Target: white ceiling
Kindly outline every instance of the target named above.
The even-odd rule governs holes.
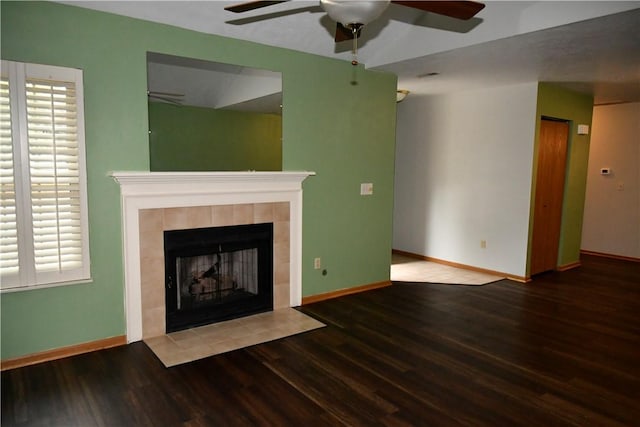
[[[441,93],[457,90],[536,81],[554,82],[577,91],[594,94],[596,104],[636,101],[640,101],[640,9],[630,11],[483,43],[382,66],[377,68],[396,73],[403,87],[417,93]],[[438,76],[423,76],[431,72],[439,72]]]
[[[399,88],[409,89],[413,93],[438,93],[477,87],[536,81],[557,82],[577,90],[594,94],[597,103],[640,101],[640,2],[582,1],[485,1],[486,7],[471,21],[461,21],[392,4],[378,20],[366,26],[359,41],[358,60],[367,67],[392,72],[399,76]],[[234,14],[224,10],[225,6],[243,1],[63,1],[69,4],[172,25],[207,33],[221,35],[351,61],[350,41],[333,43],[334,24],[319,7],[317,1],[292,1],[241,14]],[[437,71],[438,76],[421,78],[416,76]]]

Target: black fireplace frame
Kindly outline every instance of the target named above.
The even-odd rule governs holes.
[[[164,231],[166,320],[166,332],[169,333],[194,327],[273,310],[273,223],[252,224]],[[258,294],[235,301],[187,310],[178,309],[176,286],[178,286],[176,278],[176,260],[180,257],[191,257],[217,254],[255,248],[258,252]]]

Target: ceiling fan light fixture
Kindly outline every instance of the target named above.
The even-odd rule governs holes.
[[[397,90],[396,102],[398,103],[403,101],[407,96],[410,92],[409,90],[408,90],[401,89]]]
[[[330,18],[346,27],[352,24],[358,24],[365,25],[371,22],[380,16],[385,9],[389,6],[391,0],[377,0],[371,1],[349,0],[320,0],[321,5]]]

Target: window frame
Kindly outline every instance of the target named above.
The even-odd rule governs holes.
[[[80,69],[38,64],[1,60],[1,73],[3,78],[8,78],[13,163],[19,272],[12,274],[0,274],[0,293],[34,289],[73,284],[91,282],[88,209],[84,108],[83,73]],[[27,95],[26,82],[31,79],[42,79],[57,82],[73,83],[75,87],[76,131],[79,197],[79,218],[81,237],[81,266],[77,268],[45,271],[37,271],[34,247],[34,229],[32,215],[31,182],[27,109]]]

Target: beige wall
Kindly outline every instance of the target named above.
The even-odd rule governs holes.
[[[614,105],[598,106],[594,108],[587,183],[587,188],[581,249],[590,251],[635,258],[640,258],[640,102]],[[601,175],[600,168],[611,168],[611,175]]]

